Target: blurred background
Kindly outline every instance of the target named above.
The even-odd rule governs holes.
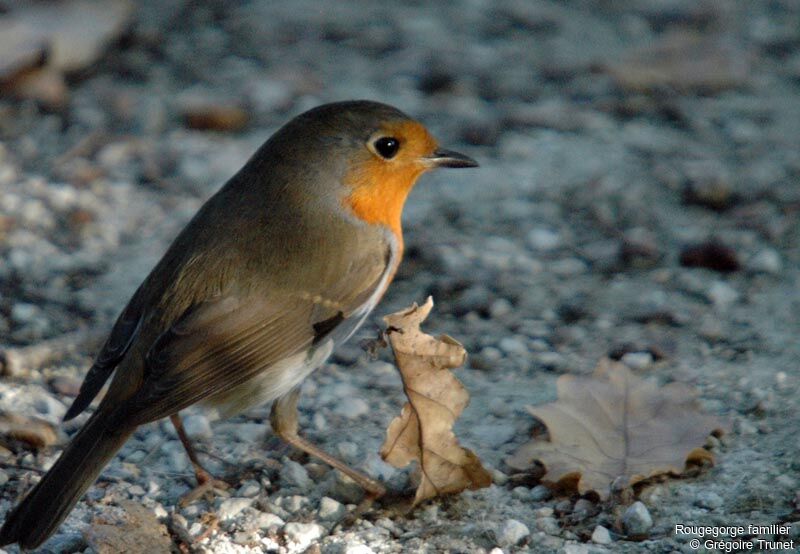
[[[474,398],[463,425],[467,442],[495,468],[525,439],[531,423],[523,407],[553,399],[558,374],[589,372],[602,355],[625,358],[642,373],[698,386],[706,409],[732,417],[735,441],[724,454],[723,469],[703,482],[721,498],[725,521],[797,509],[798,445],[797,367],[800,300],[800,1],[612,0],[476,0],[428,2],[202,1],[69,0],[60,2],[0,2],[0,345],[6,377],[24,375],[36,386],[23,396],[14,383],[2,383],[0,406],[57,422],[91,358],[92,348],[179,229],[281,124],[306,109],[328,101],[365,98],[390,103],[426,123],[442,143],[480,160],[480,170],[426,175],[411,196],[405,217],[407,253],[398,281],[363,336],[374,334],[380,315],[432,294],[437,304],[429,327],[462,340],[472,356],[462,375]],[[351,418],[332,407],[342,379],[359,390],[381,389],[380,378],[336,370],[369,367],[356,340],[334,359],[334,376],[318,376],[316,408],[336,429]],[[704,521],[689,485],[664,491],[655,508],[664,548],[678,548],[668,529],[678,514]],[[380,439],[386,400],[366,394],[370,415],[356,421],[359,431]],[[502,490],[483,507],[490,521],[521,509]],[[39,360],[40,371],[25,373],[25,360]]]

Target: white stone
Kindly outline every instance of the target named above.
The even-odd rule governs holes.
[[[345,545],[344,550],[344,554],[374,554],[375,551],[368,546],[362,543],[350,542]]]
[[[297,495],[293,495],[282,498],[280,505],[283,509],[291,513],[296,513],[303,509],[309,502],[307,498],[303,496]]]
[[[259,530],[264,530],[273,531],[285,526],[285,521],[275,514],[263,512],[259,512],[257,516],[254,519],[255,524]]]
[[[318,512],[319,519],[333,521],[338,520],[344,516],[346,509],[341,503],[328,497],[323,497],[320,501]]]
[[[636,370],[644,370],[650,367],[653,363],[653,357],[651,353],[647,352],[630,352],[623,355],[621,359],[621,362],[630,368]]]
[[[334,413],[349,419],[354,419],[366,415],[369,411],[369,404],[364,399],[356,397],[342,397],[334,409]]]
[[[561,529],[558,524],[557,520],[553,517],[542,517],[537,519],[536,523],[537,529],[544,532],[549,535],[556,536],[560,535]]]
[[[355,460],[358,456],[358,447],[355,443],[348,441],[341,441],[337,446],[338,454],[343,458],[350,460]]]
[[[499,298],[492,302],[489,308],[490,317],[495,318],[502,317],[512,312],[513,310],[513,306],[511,302],[504,298]]]
[[[754,271],[772,274],[779,274],[783,268],[782,260],[780,254],[773,249],[767,248],[754,255],[748,262],[749,268]]]
[[[500,340],[498,345],[500,349],[508,354],[521,355],[525,355],[529,352],[523,340],[517,337],[505,337]]]
[[[302,490],[308,490],[313,484],[313,483],[305,467],[298,463],[291,460],[285,459],[281,474],[281,480],[284,485],[296,487]]]
[[[256,481],[252,480],[248,480],[243,483],[239,488],[237,492],[238,496],[250,498],[258,496],[262,489],[262,486]]]
[[[308,547],[325,533],[325,529],[321,526],[315,523],[310,523],[290,522],[285,525],[283,530],[288,540],[296,544],[302,549]]]
[[[255,500],[251,498],[246,498],[234,497],[222,501],[217,510],[217,515],[221,521],[232,519],[238,515],[243,510],[252,506]]]
[[[594,530],[592,534],[591,539],[594,543],[603,545],[610,544],[612,540],[609,530],[601,525],[598,525]]]
[[[208,418],[201,414],[193,414],[183,418],[184,428],[189,438],[197,440],[210,440],[213,436],[212,430]]]
[[[514,546],[518,544],[524,539],[530,535],[530,531],[528,527],[518,520],[513,519],[509,519],[502,524],[497,530],[496,535],[499,545],[507,547]]]
[[[717,494],[713,492],[703,491],[696,496],[694,504],[700,507],[711,510],[721,507],[723,503],[723,499]]]
[[[528,233],[527,238],[528,243],[536,250],[543,251],[549,251],[559,247],[562,243],[562,238],[558,232],[545,227],[538,227],[533,229]]]
[[[723,310],[727,308],[738,300],[740,296],[738,292],[728,284],[722,281],[716,281],[711,284],[707,293],[707,296],[712,303],[718,308]]]
[[[637,501],[627,508],[623,515],[623,525],[628,536],[646,536],[653,524],[652,518],[646,506],[641,501]]]

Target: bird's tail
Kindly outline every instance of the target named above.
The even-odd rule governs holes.
[[[52,467],[14,510],[10,512],[0,532],[0,546],[15,543],[26,549],[35,548],[45,541],[58,527],[67,516],[82,495],[94,482],[101,471],[128,439],[135,428],[128,428],[121,431],[108,428],[104,420],[94,415],[73,439]]]

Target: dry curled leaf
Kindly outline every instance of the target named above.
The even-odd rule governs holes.
[[[58,437],[55,428],[50,424],[44,421],[26,417],[15,414],[0,414],[0,438],[7,440],[18,441],[26,444],[33,448],[38,449],[54,444]]]
[[[725,426],[719,418],[703,414],[699,409],[693,389],[681,383],[671,383],[660,387],[655,381],[638,378],[623,364],[603,359],[591,377],[564,375],[557,381],[558,401],[527,409],[547,426],[551,440],[534,440],[524,445],[506,461],[509,466],[520,471],[527,469],[536,460],[540,460],[547,470],[543,481],[569,488],[576,484],[579,492],[596,491],[603,499],[609,495],[609,484],[619,478],[631,485],[659,474],[681,475],[687,462],[713,462],[713,456],[702,447],[710,433],[722,431]]]
[[[66,102],[66,85],[62,74],[84,68],[98,59],[107,44],[124,30],[131,18],[135,4],[129,0],[107,0],[100,2],[89,0],[64,0],[57,2],[26,2],[15,6],[0,18],[0,93],[10,93],[21,97],[37,99],[51,105],[60,106]]]
[[[387,436],[381,450],[382,458],[395,467],[404,467],[413,461],[419,462],[414,474],[419,483],[414,500],[414,504],[439,495],[457,493],[466,489],[477,489],[491,485],[491,477],[473,452],[460,446],[452,430],[453,425],[468,403],[469,396],[466,390],[449,370],[459,366],[466,360],[466,351],[458,342],[447,336],[435,338],[422,332],[419,327],[431,310],[434,301],[429,297],[424,305],[417,306],[386,316],[384,320],[391,330],[388,335],[403,382],[408,401],[403,407],[401,415],[393,420],[387,430]]]

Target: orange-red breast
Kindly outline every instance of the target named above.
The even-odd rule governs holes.
[[[109,388],[98,407],[45,476],[7,518],[0,532],[0,546],[15,542],[26,548],[38,546],[53,533],[88,487],[138,426],[174,414],[198,402],[207,407],[213,417],[226,417],[268,400],[295,409],[297,386],[361,325],[391,282],[403,254],[401,215],[406,198],[420,175],[436,167],[475,167],[477,163],[464,155],[442,149],[422,125],[395,108],[375,102],[351,101],[324,105],[299,115],[274,134],[252,157],[195,215],[132,297],[112,329],[65,419],[83,412],[113,373]],[[292,425],[283,409],[273,410],[273,424],[284,436]]]

